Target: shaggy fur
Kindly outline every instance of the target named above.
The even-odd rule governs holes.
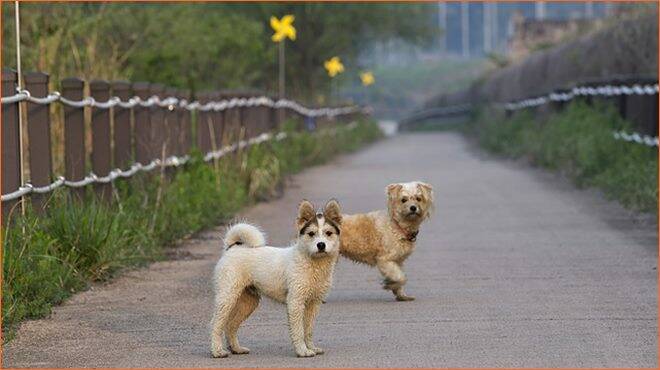
[[[213,279],[215,294],[215,304],[211,326],[211,353],[213,357],[226,357],[230,354],[223,341],[223,333],[233,354],[249,353],[249,349],[240,345],[237,336],[238,327],[248,318],[257,307],[262,295],[287,305],[289,332],[296,355],[300,357],[310,357],[324,352],[312,343],[312,327],[322,299],[331,287],[333,271],[339,252],[339,236],[342,219],[339,206],[334,199],[326,204],[322,213],[316,213],[313,204],[304,200],[299,207],[297,222],[298,238],[288,249],[265,246],[265,238],[257,227],[243,223],[232,226],[225,235],[225,251],[215,267]]]
[[[342,229],[340,253],[344,256],[354,261],[377,267],[384,278],[383,283],[383,288],[392,291],[398,301],[409,301],[415,298],[404,294],[403,287],[407,280],[402,268],[404,261],[408,258],[415,248],[415,243],[420,224],[429,217],[433,208],[433,190],[431,185],[421,182],[389,184],[386,189],[388,204],[387,210],[379,210],[364,214],[344,215],[342,221]]]

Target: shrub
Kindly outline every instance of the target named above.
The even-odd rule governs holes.
[[[490,151],[514,158],[525,157],[536,165],[561,171],[573,179],[578,186],[594,186],[600,188],[609,198],[616,199],[629,208],[642,211],[657,211],[658,192],[657,181],[658,162],[657,147],[650,147],[618,140],[613,137],[613,131],[618,130],[632,131],[631,125],[620,117],[611,106],[601,105],[590,106],[582,102],[574,102],[561,112],[552,114],[544,119],[538,119],[526,111],[519,112],[508,118],[482,112],[466,129],[470,136],[476,136],[480,144]]]

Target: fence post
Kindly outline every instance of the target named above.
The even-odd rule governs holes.
[[[237,107],[238,114],[239,120],[238,118],[239,126],[239,140],[247,140],[250,138],[251,128],[249,121],[251,121],[250,116],[249,107]],[[242,93],[238,93],[233,96],[239,99],[245,98],[246,94]]]
[[[152,159],[150,149],[151,140],[150,136],[151,128],[150,112],[149,108],[136,105],[134,108],[134,132],[135,134],[134,141],[136,160],[143,165],[149,164]],[[132,83],[133,93],[143,101],[146,101],[149,97],[149,83],[145,82]]]
[[[271,111],[269,107],[265,105],[263,105],[259,107],[260,115],[260,124],[261,130],[260,128],[261,133],[263,133],[271,131]]]
[[[150,117],[151,125],[151,132],[150,137],[152,141],[151,159],[161,159],[163,155],[163,151],[166,137],[165,116],[165,110],[168,108],[163,108],[156,104],[151,107],[151,113]],[[152,84],[150,90],[151,96],[158,96],[162,101],[165,90],[164,85],[156,83],[158,84]]]
[[[274,131],[280,131],[281,129],[280,124],[279,109],[278,109],[274,107],[270,107],[272,108],[267,108],[269,109],[270,123],[270,129]],[[270,96],[274,103],[275,102],[278,101],[276,97]]]
[[[65,176],[68,180],[75,181],[81,181],[85,176],[85,164],[86,160],[84,118],[84,107],[75,107],[64,105],[64,124],[65,146]],[[62,96],[70,100],[79,101],[83,99],[84,83],[82,79],[73,77],[61,80]],[[84,195],[85,187],[71,189],[71,194],[80,201]]]
[[[179,151],[178,155],[187,155],[190,153],[192,132],[192,124],[191,111],[184,107],[179,108],[179,132],[180,134],[178,139],[179,141]],[[189,91],[180,91],[178,97],[183,100],[190,101],[190,95]]]
[[[110,113],[109,109],[105,109],[92,107],[91,119],[92,141],[92,168],[94,173],[100,177],[107,176],[111,169],[111,140]],[[93,80],[90,84],[90,91],[92,98],[99,102],[105,102],[109,100],[110,96],[110,86],[108,82],[103,80]],[[111,184],[98,183],[94,185],[97,193],[103,200],[111,200]]]
[[[247,106],[242,109],[242,121],[245,128],[245,138],[246,140],[257,136],[258,127],[257,108],[253,106]],[[241,94],[241,98],[245,99],[249,99],[251,96],[251,94],[245,93],[246,94]]]
[[[126,170],[128,165],[132,163],[131,126],[131,112],[130,108],[124,108],[117,105],[112,108],[114,130],[113,134],[114,142],[114,167]],[[118,97],[121,101],[126,102],[131,98],[131,92],[130,83],[125,81],[113,81],[111,84],[113,96]]]
[[[212,133],[213,133],[212,142],[213,150],[220,150],[223,146],[223,111],[212,111],[210,115],[211,115]],[[220,91],[215,91],[210,94],[211,101],[219,101],[222,99]]]
[[[40,104],[28,102],[27,107],[29,153],[30,181],[34,186],[45,186],[51,184],[51,173],[52,169],[50,137],[50,125],[49,104]],[[35,72],[31,73],[27,73],[24,77],[26,89],[35,97],[44,97],[48,95],[48,82],[49,76],[41,72]],[[46,204],[49,194],[33,194],[31,198],[32,205],[36,212],[40,214],[44,213]]]
[[[631,123],[635,131],[639,132],[646,135],[657,136],[658,120],[657,109],[658,99],[658,95],[628,95],[625,100],[625,116],[622,116]]]
[[[164,132],[166,136],[166,157],[178,155],[179,118],[179,107],[174,103],[173,105],[168,106],[165,115],[165,123]],[[169,87],[165,89],[165,98],[173,97],[177,97],[178,93],[177,89]]]
[[[227,125],[228,133],[228,143],[230,144],[238,142],[241,138],[241,111],[240,113],[241,108],[235,107],[225,110],[224,119]],[[230,100],[236,98],[236,95],[231,93],[222,94],[226,97],[224,98]]]
[[[211,150],[211,146],[209,126],[209,116],[211,112],[199,110],[198,112],[197,127],[197,144],[199,149],[202,153],[203,156]],[[198,96],[198,101],[203,105],[209,101],[209,93],[199,93]]]
[[[277,126],[280,130],[287,118],[287,109],[289,108],[281,107],[279,108],[275,108],[275,114]],[[277,101],[280,99],[276,98],[274,99]]]
[[[9,193],[18,189],[21,185],[21,166],[20,149],[19,120],[18,103],[2,104],[2,193]],[[17,78],[16,72],[10,69],[2,69],[2,96],[11,96],[16,94]],[[3,226],[7,224],[9,220],[7,219],[13,207],[17,205],[20,199],[16,200],[2,202],[2,206]]]

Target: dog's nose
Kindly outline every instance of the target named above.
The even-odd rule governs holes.
[[[317,242],[317,247],[319,251],[324,251],[326,246],[324,242],[319,242],[318,244]]]
[[[410,207],[410,211],[415,212],[417,211],[417,207],[413,205],[411,206]]]

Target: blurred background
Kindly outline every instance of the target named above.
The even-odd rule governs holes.
[[[66,76],[157,82],[195,92],[219,87],[229,89],[252,88],[275,93],[277,88],[277,45],[270,41],[271,30],[267,21],[271,15],[294,14],[299,39],[287,45],[286,81],[288,95],[310,104],[322,104],[332,99],[373,105],[376,117],[392,119],[402,118],[434,95],[461,90],[491,71],[523,60],[531,54],[597,31],[623,19],[656,12],[656,3],[586,2],[509,2],[505,3],[455,2],[409,4],[332,4],[314,3],[292,4],[194,4],[68,3],[24,3],[22,11],[23,70],[48,71],[54,84]],[[15,68],[15,41],[12,3],[3,3],[3,67]],[[377,84],[363,88],[356,73],[341,73],[333,83],[321,66],[332,55],[340,55],[347,69],[373,71]]]
[[[228,3],[20,2],[21,67],[17,65],[15,2],[2,2],[2,121],[3,251],[2,312],[4,341],[11,340],[20,322],[49,315],[51,307],[94,282],[110,280],[125,268],[180,256],[168,246],[233,218],[243,207],[280,196],[290,175],[344,153],[349,153],[399,130],[418,132],[385,140],[353,167],[350,159],[340,164],[375,183],[399,178],[402,169],[436,185],[438,198],[454,201],[453,217],[433,219],[454,232],[457,243],[450,242],[454,260],[435,254],[423,257],[432,267],[415,269],[441,273],[436,261],[455,262],[455,281],[468,283],[453,290],[470,295],[476,285],[492,296],[491,305],[476,305],[494,337],[485,341],[481,329],[472,332],[495,355],[538,342],[538,357],[553,356],[551,365],[630,366],[608,358],[626,353],[640,365],[657,364],[654,325],[657,311],[658,109],[658,2],[550,2],[296,3]],[[102,341],[103,356],[78,348],[54,329],[50,356],[66,358],[64,363],[49,362],[41,341],[33,341],[34,362],[23,362],[22,351],[8,351],[17,365],[66,367],[81,352],[94,359],[113,361],[98,330],[126,319],[133,330],[136,315],[120,313],[92,328],[94,340],[80,339],[84,346]],[[553,291],[538,290],[546,275],[558,281],[552,302],[588,327],[551,317],[536,320],[545,308],[531,301],[525,327],[502,323],[538,340],[490,329],[492,312],[518,312],[517,301]],[[474,360],[474,347],[463,340],[432,337],[408,329],[415,340],[393,345],[382,361],[425,361],[432,357],[403,350],[412,343],[423,351],[445,340],[468,349],[465,359]],[[559,173],[578,187],[594,188],[598,196],[558,192],[549,177],[514,175],[527,170],[502,159],[511,159]],[[465,278],[464,271],[481,271],[485,265],[525,277],[503,281],[480,275]],[[447,300],[444,284],[432,284],[441,300],[420,309],[473,301],[465,296]],[[611,341],[613,324],[593,319],[598,311],[631,331]],[[293,22],[287,39],[275,40],[286,19]],[[168,330],[175,346],[190,342],[177,331]],[[456,321],[434,322],[425,328],[465,322],[461,307]],[[356,178],[354,199],[371,190]],[[497,281],[516,294],[508,297],[491,288]],[[149,317],[137,324],[152,334],[154,320]],[[557,339],[556,352],[548,349],[545,333]],[[586,332],[593,338],[593,350],[584,350]],[[102,364],[139,366],[141,362],[110,362]],[[66,323],[75,339],[81,328]],[[188,352],[169,348],[155,355]],[[519,356],[534,360],[526,346]],[[565,289],[576,291],[567,305]],[[581,355],[600,362],[577,362]],[[285,77],[286,94],[282,94],[280,75]],[[426,248],[433,253],[444,253],[443,248]],[[153,347],[162,346],[160,332]],[[142,360],[135,350],[125,354]],[[200,304],[176,308],[182,312]],[[610,199],[624,208],[611,208]],[[125,336],[116,341],[126,348]],[[417,340],[433,340],[419,347]],[[499,265],[490,256],[503,257]],[[575,357],[560,355],[575,350]]]

